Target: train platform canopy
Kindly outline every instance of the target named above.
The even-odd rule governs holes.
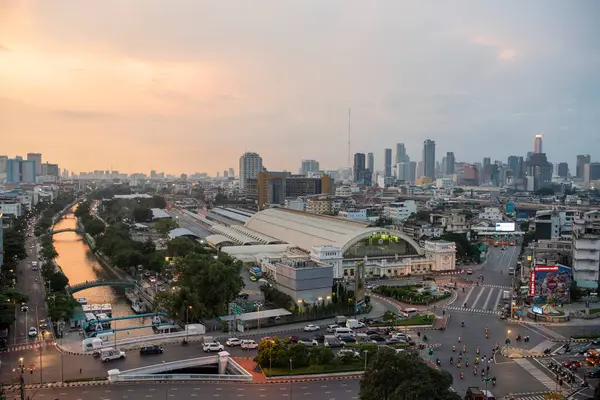
[[[152,220],[163,219],[169,219],[172,217],[168,213],[163,210],[159,208],[153,208],[151,209],[153,216]]]
[[[292,313],[287,310],[280,308],[281,309],[264,310],[257,312],[243,313],[237,316],[231,315],[219,317],[216,318],[217,321],[233,321],[234,319],[244,321],[254,321],[259,319],[263,319],[291,315]]]
[[[179,237],[190,237],[194,238],[199,239],[200,237],[191,231],[185,228],[177,228],[172,230],[168,233],[168,237],[171,239]]]

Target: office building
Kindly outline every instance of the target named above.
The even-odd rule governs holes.
[[[240,157],[239,165],[240,177],[239,176],[240,184],[240,190],[245,191],[247,182],[250,179],[258,179],[258,173],[264,170],[262,158],[256,153],[252,152],[247,152]]]
[[[406,163],[410,161],[409,156],[408,156],[406,151],[405,144],[403,143],[397,143],[396,148],[396,164],[401,163]]]
[[[302,160],[301,163],[300,174],[306,175],[309,173],[315,173],[319,171],[320,169],[319,164],[320,163],[314,160]]]
[[[491,158],[489,157],[484,157],[483,160],[483,167],[484,167],[491,164]]]
[[[543,151],[542,147],[543,137],[541,134],[539,134],[535,136],[534,145],[534,153],[537,154],[542,153]]]
[[[28,153],[27,156],[27,161],[30,161],[35,163],[35,172],[36,176],[44,175],[42,173],[42,154],[38,153]]]
[[[600,211],[595,210],[593,211],[583,212],[574,219],[572,230],[572,257],[573,279],[579,287],[587,289],[596,290],[600,276]]]
[[[600,163],[598,162],[589,162],[591,163],[586,163],[584,166],[584,172],[583,181],[587,184],[589,184],[594,181],[599,180],[600,180]]]
[[[449,175],[453,175],[455,172],[455,166],[456,162],[455,157],[453,152],[447,152],[446,157],[445,170],[445,174]]]
[[[229,177],[233,177],[231,178],[235,177],[234,168],[229,168]]]
[[[435,179],[435,141],[428,139],[424,141],[423,156],[422,160],[423,162],[423,171],[422,175],[431,179]]]
[[[14,159],[8,159],[6,167],[6,182],[10,184],[31,183],[36,183],[36,165],[35,161],[27,160],[23,160],[22,157],[18,157]]]
[[[576,162],[576,178],[581,179],[583,179],[584,175],[584,168],[585,164],[587,164],[591,162],[591,157],[588,153],[588,155],[577,155]]]
[[[286,191],[285,196],[287,198],[294,198],[306,196],[312,196],[320,194],[333,194],[334,185],[333,184],[333,180],[328,174],[324,174],[320,177],[308,177],[301,175],[292,175],[287,177],[285,187]]]
[[[6,174],[6,167],[8,159],[8,157],[6,156],[0,156],[0,175],[2,174]]]
[[[58,164],[45,163],[42,166],[41,176],[46,176],[59,177],[60,170]]]
[[[552,186],[552,173],[553,171],[552,164],[548,162],[545,153],[533,153],[527,164],[527,190],[532,191],[538,190],[544,188],[548,188]]]
[[[385,152],[384,161],[384,178],[388,178],[392,176],[392,171],[391,173],[392,167],[392,149],[388,148],[386,148],[384,154]]]
[[[286,189],[286,183],[287,179],[291,174],[288,172],[282,172],[260,171],[257,177],[257,189],[258,211],[262,210],[266,208],[270,205],[285,205]]]
[[[3,265],[3,256],[4,252],[3,243],[3,214],[1,210],[0,211],[0,269]]]
[[[566,178],[568,177],[568,163],[564,162],[562,162],[558,164],[557,169],[557,174],[559,177]]]
[[[354,182],[358,184],[362,184],[366,186],[371,186],[372,180],[372,171],[369,171],[366,167],[366,158],[364,153],[355,153],[354,158],[353,172]]]
[[[523,178],[524,176],[524,168],[523,164],[524,162],[523,157],[515,156],[510,156],[509,155],[507,164],[509,171],[510,169],[513,173],[512,177],[519,178]]]
[[[374,154],[370,152],[370,153],[367,154],[367,168],[372,174],[374,170]]]

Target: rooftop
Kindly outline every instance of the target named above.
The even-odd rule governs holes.
[[[168,233],[168,237],[171,239],[184,236],[198,238],[200,237],[191,231],[185,228],[177,228],[172,230]]]
[[[163,210],[159,208],[152,208],[151,210],[153,215],[153,219],[160,219],[167,218],[171,218],[171,217],[168,213]]]

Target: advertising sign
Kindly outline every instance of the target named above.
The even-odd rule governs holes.
[[[535,273],[533,270],[530,272],[529,289],[529,296],[535,296]]]
[[[509,214],[513,214],[515,212],[515,208],[514,203],[510,202],[508,203],[506,203],[506,213]]]
[[[497,232],[514,232],[515,230],[515,223],[513,222],[509,222],[511,223],[496,223],[495,230]]]
[[[543,309],[541,307],[537,306],[533,306],[532,309],[533,313],[541,315],[543,314]]]
[[[363,262],[356,263],[355,274],[355,305],[359,305],[363,303],[365,298],[365,266]]]
[[[555,266],[535,266],[533,272],[535,276],[534,280],[529,283],[534,282],[534,299],[536,302],[557,303],[566,303],[570,301],[570,289],[572,281],[572,268],[562,265]]]

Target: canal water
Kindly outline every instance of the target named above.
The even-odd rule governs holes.
[[[68,278],[71,285],[101,279],[117,279],[110,270],[103,268],[92,254],[85,240],[75,232],[65,232],[54,235],[54,244],[58,255],[56,262]],[[78,292],[73,297],[86,297],[89,304],[104,304],[108,303],[112,305],[113,317],[118,317],[135,315],[125,295],[125,290],[121,288],[101,286]],[[137,318],[116,321],[112,321],[112,328],[126,328],[143,325],[151,325],[151,318]],[[117,332],[118,340],[130,336],[150,335],[154,333],[151,328],[144,328]],[[77,221],[73,214],[69,214],[59,222],[55,225],[54,230],[73,228],[77,227]]]

